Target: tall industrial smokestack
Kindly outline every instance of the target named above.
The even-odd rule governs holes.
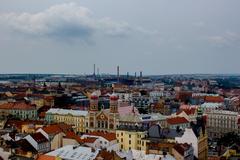
[[[120,78],[119,70],[120,70],[119,66],[118,65],[117,68],[117,79],[119,84]]]
[[[94,63],[94,70],[93,74],[94,78],[96,74],[95,72],[96,70],[96,65]]]
[[[100,73],[99,68],[97,68],[97,74],[99,77]]]
[[[142,84],[142,71],[140,71],[140,84]]]

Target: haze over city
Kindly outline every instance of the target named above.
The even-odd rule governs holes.
[[[43,0],[39,1],[25,0],[1,0],[0,11],[0,73],[50,73],[85,74],[92,73],[94,63],[100,69],[100,73],[116,73],[116,66],[120,65],[122,74],[142,71],[146,75],[161,74],[196,73],[239,73],[240,45],[240,30],[239,11],[240,1],[236,0],[210,0],[194,1],[186,0],[176,1],[154,0],[150,1],[126,0],[117,1],[105,0],[98,1],[88,0],[77,0],[73,1],[65,0]]]

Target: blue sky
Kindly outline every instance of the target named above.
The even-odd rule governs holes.
[[[138,72],[142,70],[144,74],[212,73],[239,73],[240,45],[240,29],[239,12],[240,0],[203,0],[199,1],[187,0],[171,0],[173,1],[161,0],[142,1],[136,0],[123,0],[119,1],[105,0],[98,1],[94,0],[77,0],[73,1],[65,0],[43,0],[39,1],[25,0],[0,0],[0,73],[72,73],[77,74],[92,73],[94,62],[99,69],[101,73],[116,73],[116,65],[120,65],[121,74]]]

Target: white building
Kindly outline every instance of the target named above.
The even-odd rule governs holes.
[[[238,119],[240,118],[240,115],[236,112],[224,110],[209,110],[211,111],[206,111],[205,113],[207,116],[207,129],[209,137],[215,138],[216,137],[220,137],[224,134],[228,132],[231,132],[240,133],[240,129],[237,123],[238,123]]]
[[[108,151],[117,151],[119,150],[119,146],[117,142],[116,134],[115,133],[99,132],[93,132],[91,133],[85,134],[81,136],[81,139],[90,139],[90,141],[86,141],[85,143],[86,145],[95,149],[106,149]]]
[[[208,103],[206,102],[204,103],[200,106],[202,109],[204,113],[208,111],[222,109],[224,108],[224,104],[222,103]]]
[[[84,147],[76,145],[67,145],[63,147],[48,153],[46,155],[50,156],[59,157],[63,159],[72,160],[94,160],[97,156],[99,152],[99,150],[92,150],[92,148],[88,147]]]

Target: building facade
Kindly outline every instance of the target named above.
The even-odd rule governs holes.
[[[126,126],[121,126],[116,130],[116,134],[117,140],[119,144],[119,148],[122,150],[127,151],[132,149],[139,150],[143,150],[146,148],[142,147],[142,143],[145,143],[141,140],[147,135],[146,129],[145,131],[143,128],[132,127]]]
[[[240,129],[237,123],[238,123],[238,119],[240,119],[240,116],[238,112],[229,111],[225,110],[213,110],[205,112],[207,116],[208,120],[207,121],[207,129],[209,137],[214,138],[219,138],[223,135],[228,132],[234,132],[239,134],[240,133]]]
[[[98,98],[97,94],[93,93],[91,96],[90,105],[88,114],[86,118],[86,132],[98,131],[102,131],[115,132],[116,128],[117,129],[119,122],[118,101],[118,97],[116,94],[112,94],[110,97],[110,108],[108,109],[101,109],[99,112],[98,107]]]
[[[74,110],[66,109],[51,108],[46,112],[46,116],[45,118],[48,123],[64,123],[70,125],[72,125],[75,132],[78,132],[85,133],[86,130],[85,125],[85,119],[88,113],[87,111]]]
[[[5,103],[0,105],[0,115],[3,116],[7,116],[11,115],[22,120],[26,119],[30,119],[34,120],[37,119],[37,109],[35,105],[33,105],[23,102],[11,102],[9,103]]]

